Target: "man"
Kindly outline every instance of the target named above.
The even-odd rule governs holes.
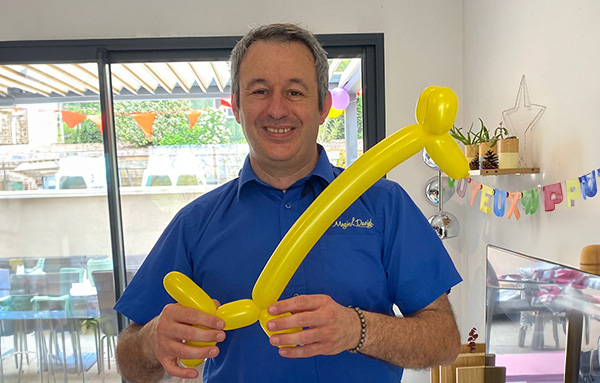
[[[292,316],[271,320],[267,327],[272,331],[301,327],[304,331],[267,338],[258,324],[224,333],[221,319],[175,304],[162,287],[163,276],[174,269],[187,274],[213,298],[223,303],[251,297],[253,285],[277,244],[310,203],[342,170],[331,166],[324,149],[316,143],[319,125],[323,123],[331,106],[326,53],[311,33],[291,24],[275,24],[254,29],[237,44],[232,53],[232,108],[251,148],[239,177],[189,204],[178,213],[158,241],[115,308],[135,322],[120,335],[117,354],[120,370],[126,381],[147,383],[159,380],[164,375],[195,379],[199,372],[179,366],[178,359],[206,359],[203,378],[208,382],[312,382],[355,381],[400,382],[403,368],[420,368],[453,362],[461,342],[446,292],[461,280],[437,236],[403,189],[391,181],[379,180],[332,225],[307,256],[278,301],[269,308],[271,314],[291,312]],[[216,346],[192,347],[181,340],[217,342]],[[393,303],[405,314],[402,318],[393,316]],[[353,225],[358,219],[367,225]]]

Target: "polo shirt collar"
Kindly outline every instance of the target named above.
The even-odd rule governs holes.
[[[313,176],[316,176],[321,178],[328,184],[332,182],[335,177],[332,166],[329,161],[328,157],[324,148],[319,144],[317,144],[319,153],[319,158],[315,167],[308,176],[296,182],[295,185],[304,182]],[[263,185],[268,185],[258,177],[252,168],[250,162],[249,154],[245,160],[244,164],[239,174],[238,188],[237,193],[237,199],[239,200],[242,188],[249,182],[254,181]]]

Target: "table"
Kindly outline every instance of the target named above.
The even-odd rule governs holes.
[[[12,332],[23,331],[27,331],[27,321],[34,321],[34,334],[36,341],[36,353],[38,357],[38,362],[40,370],[40,383],[44,383],[44,376],[43,372],[46,368],[54,374],[52,361],[50,351],[52,347],[52,335],[49,336],[47,347],[44,332],[45,328],[53,328],[50,326],[44,326],[47,321],[55,323],[59,320],[66,320],[69,326],[69,331],[73,334],[78,337],[78,335],[74,320],[87,319],[95,319],[100,317],[100,310],[96,307],[91,306],[84,309],[78,309],[69,311],[65,310],[35,311],[0,311],[0,321],[15,321],[16,329]],[[66,383],[67,381],[67,359],[65,347],[64,336],[63,337],[63,355],[64,377]],[[3,367],[0,359],[0,377],[3,381]],[[98,348],[99,337],[98,328],[96,328],[96,344]],[[78,361],[84,369],[80,351]],[[18,350],[17,353],[21,353],[21,365],[22,363],[22,350]],[[2,355],[2,350],[0,344],[0,355]],[[98,349],[95,354],[98,355]],[[1,332],[0,336],[4,336]]]

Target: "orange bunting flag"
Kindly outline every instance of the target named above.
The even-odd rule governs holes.
[[[62,110],[61,113],[63,121],[67,124],[68,127],[72,129],[83,121],[87,118],[87,115],[80,113]]]
[[[87,118],[97,126],[101,133],[103,132],[103,129],[101,115],[88,115]]]
[[[140,113],[136,114],[132,114],[132,116],[149,141],[151,139],[153,127],[154,122],[156,117],[156,113]]]
[[[189,111],[184,111],[188,119],[189,123],[189,129],[192,130],[194,125],[197,123],[198,119],[201,114],[201,111],[197,110],[193,110]]]

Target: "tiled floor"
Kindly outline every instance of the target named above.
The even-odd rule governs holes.
[[[96,344],[94,334],[89,332],[81,335],[81,340],[82,354],[88,356],[88,368],[85,374],[77,373],[67,370],[66,381],[63,366],[58,364],[54,366],[54,374],[50,373],[45,369],[41,377],[39,373],[38,358],[35,351],[36,347],[35,338],[33,334],[28,335],[27,340],[29,352],[29,364],[23,356],[23,367],[20,376],[20,383],[28,383],[81,382],[97,383],[101,382],[112,383],[121,383],[121,377],[117,372],[115,360],[113,355],[110,360],[110,370],[108,367],[108,361],[105,349],[104,367],[103,374],[99,373],[98,366],[95,361],[96,349]],[[0,383],[15,383],[19,382],[18,372],[14,357],[10,356],[2,360],[3,375],[0,379]],[[2,351],[5,356],[9,349],[13,349],[13,337],[2,337]],[[185,380],[174,378],[165,378],[162,382],[173,383],[183,383],[202,382],[201,378],[194,380]],[[67,353],[68,355],[72,353],[71,338],[67,335],[65,338]],[[59,337],[59,341],[62,349],[62,341]],[[49,335],[45,333],[46,341]]]
[[[67,369],[66,382],[101,382],[114,383],[121,382],[121,377],[117,372],[114,357],[111,357],[111,368],[108,370],[108,361],[105,354],[104,370],[102,374],[99,373],[96,361],[96,344],[94,335],[91,333],[81,335],[81,346],[83,355],[86,355],[88,360],[86,363],[89,367],[85,374],[80,373],[76,373],[74,368]],[[36,342],[33,334],[29,334],[27,337],[29,364],[25,355],[23,355],[22,368],[20,376],[20,382],[24,383],[45,382],[64,382],[65,378],[64,369],[59,361],[53,364],[54,374],[51,369],[45,368],[43,373],[40,377],[39,370],[39,360],[36,350]],[[6,357],[7,351],[14,349],[12,337],[2,337],[2,350],[6,358],[2,360],[3,374],[0,381],[3,383],[15,383],[19,381],[18,366],[21,356],[17,356],[17,361],[14,356]],[[70,336],[67,334],[65,337],[67,355],[72,355],[72,348]],[[62,340],[59,334],[59,340],[62,349]],[[48,340],[48,334],[45,332],[45,339]],[[72,365],[68,360],[67,364]]]

